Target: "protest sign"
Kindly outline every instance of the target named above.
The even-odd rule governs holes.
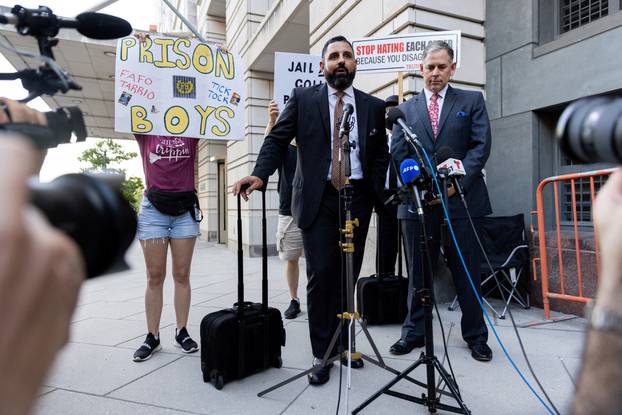
[[[243,103],[245,92],[242,67],[240,58],[211,44],[185,38],[157,37],[147,38],[144,44],[133,37],[126,37],[117,42],[115,80],[115,131],[126,133],[164,135],[227,140],[244,140],[245,111]]]
[[[460,67],[460,31],[441,31],[437,32],[424,32],[392,35],[383,37],[358,39],[352,42],[357,63],[357,73],[404,72],[418,70],[422,60],[423,51],[428,43],[435,40],[441,40],[446,42],[454,49],[454,62]]]
[[[274,79],[274,99],[282,110],[288,99],[293,88],[298,87],[307,87],[324,83],[324,76],[320,70],[319,63],[322,57],[313,55],[293,53],[275,52]]]

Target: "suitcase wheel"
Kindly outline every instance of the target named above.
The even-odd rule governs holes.
[[[223,388],[224,384],[224,379],[223,375],[214,370],[214,371],[211,372],[211,382],[217,390],[221,390]]]
[[[281,356],[276,356],[278,357],[274,358],[273,365],[271,365],[275,368],[281,368],[283,364]]]

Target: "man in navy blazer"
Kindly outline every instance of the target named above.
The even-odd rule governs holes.
[[[351,149],[352,216],[360,221],[354,233],[354,279],[358,277],[362,263],[366,236],[373,206],[380,210],[389,158],[384,117],[384,101],[353,88],[352,84],[356,71],[356,63],[352,46],[342,35],[328,40],[324,46],[320,66],[328,84],[294,89],[277,122],[264,141],[251,176],[245,177],[234,184],[234,194],[238,194],[245,183],[251,186],[241,195],[246,199],[253,190],[262,188],[281,164],[289,144],[294,138],[297,146],[297,165],[293,181],[292,202],[292,215],[298,227],[302,230],[308,277],[307,290],[309,327],[313,354],[316,359],[321,359],[328,350],[331,339],[338,325],[337,313],[345,309],[345,292],[341,288],[344,263],[339,243],[344,216],[341,207],[341,192],[335,187],[333,163],[333,144],[339,130],[339,109],[350,103],[354,107],[349,138]],[[309,383],[315,386],[329,381],[330,366],[321,368],[309,376]],[[363,359],[352,360],[352,368],[363,367]],[[340,344],[334,352],[340,352],[346,344]]]
[[[450,147],[453,153],[452,157],[462,161],[466,174],[461,181],[469,211],[477,228],[480,218],[492,212],[482,170],[490,154],[491,134],[489,119],[481,92],[452,88],[448,83],[456,68],[453,50],[446,42],[434,41],[425,48],[421,70],[425,85],[422,92],[399,106],[405,116],[405,122],[418,137],[432,160],[441,147]],[[408,353],[415,347],[421,347],[425,344],[423,314],[419,293],[422,286],[422,266],[419,249],[420,224],[416,212],[405,203],[398,207],[398,216],[401,220],[410,277],[409,311],[402,328],[401,338],[390,348],[390,353],[398,355]],[[451,246],[445,249],[445,256],[453,277],[462,313],[461,326],[463,339],[468,343],[473,359],[488,362],[492,357],[492,351],[487,345],[488,332],[481,310],[452,241]],[[482,255],[461,202],[451,189],[449,193],[448,208],[457,240],[475,287],[480,288],[480,266]],[[434,201],[426,210],[427,233],[431,238],[429,245],[432,263],[436,264],[440,248],[441,228],[443,221],[443,210],[438,201]],[[416,159],[414,151],[405,140],[403,130],[397,125],[393,128],[391,152],[397,166],[406,158]]]

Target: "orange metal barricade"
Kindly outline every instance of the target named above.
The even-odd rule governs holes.
[[[535,267],[537,260],[540,264],[540,272],[544,313],[547,320],[550,316],[550,299],[585,303],[592,299],[584,294],[584,286],[579,233],[579,224],[577,218],[577,204],[576,185],[578,180],[589,180],[590,188],[590,206],[594,204],[595,194],[595,177],[609,176],[614,169],[602,170],[556,176],[542,180],[538,186],[536,196],[539,258],[533,258],[534,279],[538,278]],[[577,288],[576,293],[568,293],[566,285],[567,276],[565,273],[562,246],[562,227],[560,223],[559,204],[560,206],[559,189],[559,183],[570,183],[571,192],[572,220],[571,226],[574,236],[574,252],[576,271],[576,282]],[[545,225],[545,211],[543,196],[543,191],[548,184],[552,184],[553,188],[554,208],[554,227],[549,227],[548,230],[554,229],[557,243],[556,250],[559,272],[559,292],[551,292],[549,281],[549,272],[547,252],[547,229]],[[596,261],[596,275],[599,276],[599,249],[596,229],[592,228]]]

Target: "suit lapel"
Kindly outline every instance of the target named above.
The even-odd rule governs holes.
[[[325,83],[322,86],[316,89],[315,96],[315,101],[317,105],[318,109],[320,113],[320,117],[324,128],[325,134],[325,138],[330,142],[331,138],[330,137],[331,132],[330,123],[329,107],[327,87]]]
[[[443,100],[443,106],[441,112],[441,117],[439,121],[439,124],[437,132],[437,138],[441,136],[441,132],[446,120],[449,118],[451,113],[452,113],[452,109],[456,100],[456,95],[451,86],[448,86],[445,96]]]
[[[358,135],[358,143],[360,150],[360,158],[362,163],[365,158],[365,151],[366,147],[367,135],[370,130],[367,128],[368,124],[368,98],[365,94],[358,90],[354,89],[355,100],[357,121]]]

